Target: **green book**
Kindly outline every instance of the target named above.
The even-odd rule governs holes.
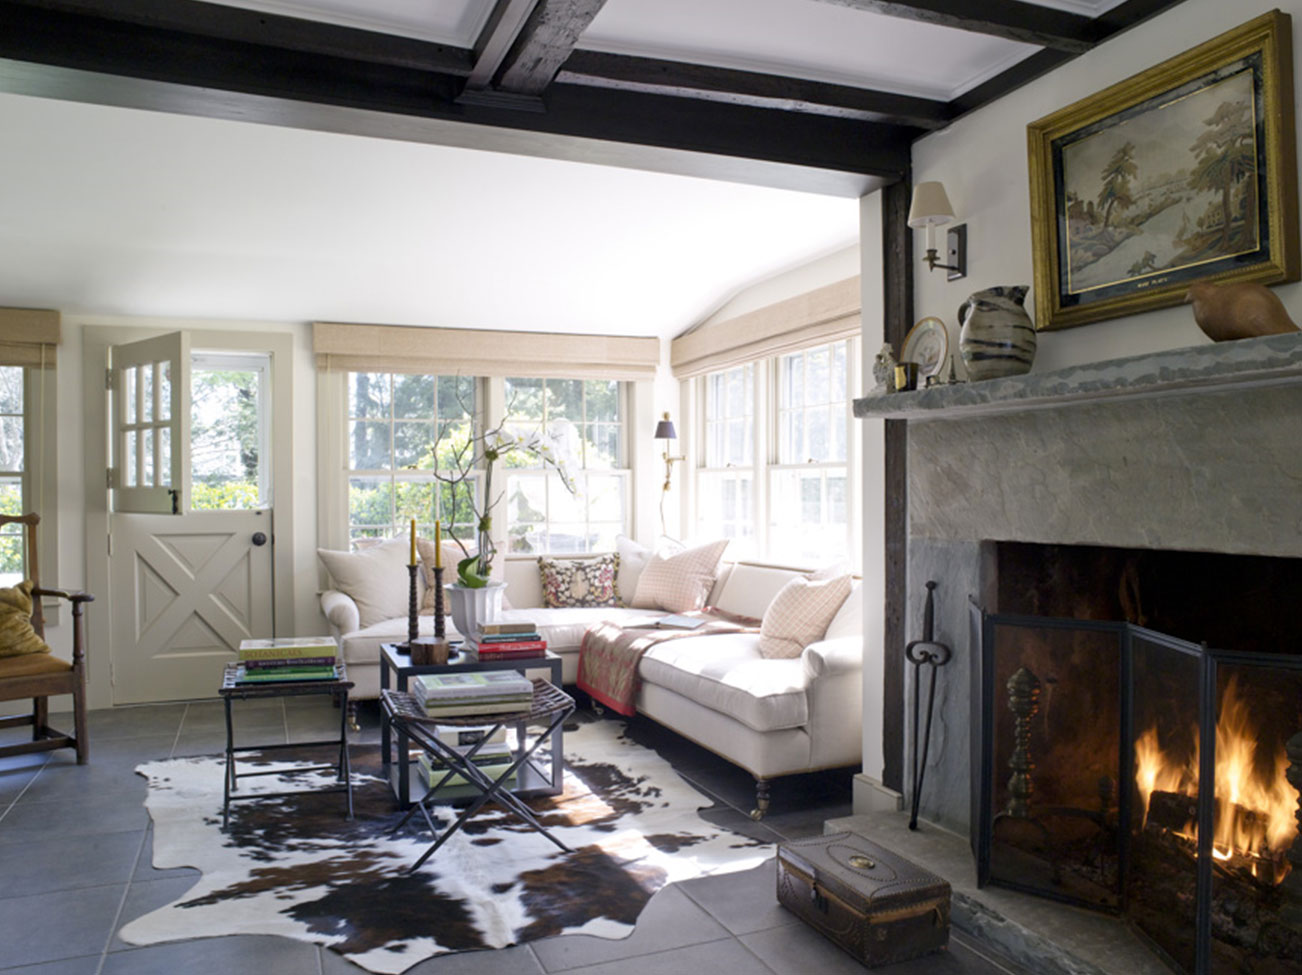
[[[334,679],[337,675],[336,667],[312,668],[282,668],[264,671],[260,670],[252,671],[241,669],[238,680],[247,683],[284,682],[310,680]]]

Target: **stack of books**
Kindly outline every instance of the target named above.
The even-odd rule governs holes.
[[[500,727],[479,748],[472,760],[490,779],[496,780],[511,765],[512,757],[504,728]],[[464,728],[439,726],[436,733],[441,740],[462,754],[468,753],[475,743],[486,736],[488,728]],[[421,780],[429,789],[439,784],[449,769],[444,760],[422,751],[417,761]],[[449,800],[477,795],[481,791],[459,772],[455,772],[443,785],[439,796]],[[504,787],[514,787],[517,778],[514,772],[504,783]]]
[[[486,672],[420,675],[412,678],[411,693],[431,717],[460,717],[474,715],[526,711],[532,706],[533,686],[531,681],[515,671],[492,671]]]
[[[338,646],[334,638],[326,636],[242,640],[238,653],[240,665],[238,681],[246,684],[336,679]]]
[[[465,640],[466,646],[476,652],[481,659],[510,659],[544,656],[547,646],[546,641],[541,638],[535,623],[527,621],[485,623]]]

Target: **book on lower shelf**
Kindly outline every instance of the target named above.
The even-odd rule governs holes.
[[[449,770],[448,766],[431,758],[427,753],[423,753],[417,763],[420,780],[429,789],[440,783]],[[452,772],[440,790],[439,796],[445,795],[444,790],[453,790],[464,787],[470,794],[478,794],[479,788],[469,780],[459,770]],[[492,762],[475,762],[476,767],[482,771],[490,780],[495,780],[511,766],[512,759],[509,755],[504,759],[500,758]],[[503,785],[509,788],[515,786],[517,776],[513,772]]]
[[[441,701],[459,701],[471,699],[532,696],[532,682],[517,672],[505,670],[463,673],[423,674],[413,678],[410,685],[413,696],[423,704]]]

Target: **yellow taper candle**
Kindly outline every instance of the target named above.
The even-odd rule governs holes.
[[[434,543],[435,547],[434,564],[435,568],[442,568],[441,547],[441,523],[436,520]]]
[[[416,525],[416,520],[412,518],[410,524],[410,560],[409,564],[413,565],[417,565]]]

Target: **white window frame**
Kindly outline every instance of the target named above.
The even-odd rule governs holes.
[[[5,473],[19,475],[21,509],[20,514],[35,510],[43,514],[37,533],[39,569],[42,585],[52,587],[59,585],[57,496],[57,474],[56,371],[53,367],[12,366],[22,370],[23,446],[23,471]],[[61,612],[59,600],[47,600],[44,605],[47,628],[58,625]],[[27,552],[23,552],[23,574],[28,575]]]

